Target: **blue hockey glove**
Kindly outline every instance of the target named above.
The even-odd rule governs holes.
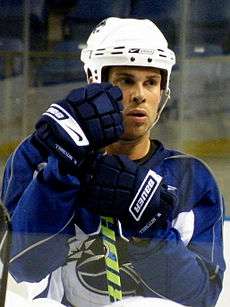
[[[153,227],[157,227],[168,228],[168,221],[171,221],[173,210],[176,204],[176,196],[167,190],[167,188],[163,181],[162,177],[155,173],[155,172],[137,164],[123,155],[99,155],[92,166],[88,171],[84,181],[82,181],[82,200],[81,205],[99,215],[106,216],[111,216],[119,219],[124,230],[132,236],[143,237],[151,237]]]
[[[108,83],[100,83],[102,84],[93,83],[85,87],[74,90],[63,100],[51,105],[46,112],[42,114],[41,119],[37,122],[36,127],[35,138],[49,150],[55,154],[71,166],[79,166],[82,161],[90,154],[105,146],[118,140],[123,132],[122,113],[122,93],[120,89]]]

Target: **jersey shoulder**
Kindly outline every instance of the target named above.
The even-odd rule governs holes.
[[[220,190],[216,179],[214,174],[210,167],[201,159],[192,155],[177,150],[165,148],[160,142],[158,148],[145,165],[151,168],[162,176],[166,181],[170,185],[175,186],[182,190],[195,194],[199,197],[210,191],[215,194],[220,194]]]
[[[5,166],[3,180],[2,185],[1,198],[4,199],[7,192],[13,182],[13,189],[14,191],[21,188],[24,184],[32,179],[34,173],[38,168],[41,163],[45,162],[46,158],[39,150],[33,143],[32,136],[29,136],[21,142],[14,151],[9,157],[7,161]]]

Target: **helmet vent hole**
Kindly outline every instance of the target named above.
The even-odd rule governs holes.
[[[118,52],[111,52],[111,54],[123,54],[123,52],[122,52],[116,51]]]
[[[148,61],[150,64],[152,62],[152,58],[148,58],[147,62]]]
[[[136,60],[134,59],[136,58],[132,57],[130,58],[131,62],[134,62]]]

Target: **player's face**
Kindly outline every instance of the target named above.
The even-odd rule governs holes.
[[[129,141],[145,137],[149,139],[150,130],[156,118],[161,96],[161,77],[160,70],[158,69],[148,67],[137,67],[117,66],[115,67],[111,67],[109,71],[109,82],[119,87],[123,93],[123,102],[124,108],[123,112],[124,128],[124,133],[121,139]]]

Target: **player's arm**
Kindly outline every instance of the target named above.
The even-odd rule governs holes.
[[[193,208],[188,212],[183,212],[177,216],[176,224],[164,233],[160,233],[159,238],[154,238],[146,245],[140,244],[135,242],[129,245],[129,253],[133,264],[143,280],[144,288],[143,286],[144,295],[149,296],[161,295],[176,301],[182,304],[192,306],[214,306],[222,289],[223,276],[225,269],[225,263],[223,257],[223,236],[222,232],[223,222],[223,204],[218,187],[213,177],[203,165],[198,166],[200,167],[195,167],[195,177],[191,176],[190,183],[190,187],[182,193],[178,200],[181,203],[186,202],[182,206],[187,206],[189,202],[194,202]]]
[[[164,179],[155,173],[141,166],[137,165],[125,157],[119,156],[105,156],[98,159],[89,174],[87,181],[87,194],[83,195],[84,201],[80,202],[92,211],[101,215],[110,215],[119,219],[126,237],[134,237],[128,245],[130,259],[141,279],[144,296],[162,296],[189,306],[211,306],[215,304],[222,287],[223,274],[225,267],[223,258],[222,219],[222,204],[217,186],[208,171],[203,168],[196,171],[202,179],[198,181],[197,177],[190,177],[189,173],[187,189],[181,185],[180,197],[176,197],[164,186]],[[191,202],[191,213],[194,217],[193,221],[186,221],[182,228],[182,232],[187,232],[188,223],[193,223],[193,234],[189,244],[185,244],[179,231],[173,227],[172,218],[178,215],[178,208],[183,208],[180,203]]]
[[[64,100],[52,105],[42,116],[36,125],[36,132],[16,150],[8,163],[5,173],[2,198],[12,216],[13,236],[11,267],[11,271],[18,280],[37,281],[64,263],[65,256],[68,252],[67,240],[73,233],[73,219],[79,204],[78,196],[79,184],[77,173],[82,162],[91,154],[117,139],[123,131],[121,108],[121,90],[108,84],[91,84],[86,87],[72,91]],[[40,156],[45,152],[46,165]]]
[[[67,241],[70,235],[73,234],[73,225],[72,221],[74,214],[77,201],[77,193],[79,189],[79,182],[76,176],[64,175],[60,173],[57,159],[51,156],[45,161],[38,149],[34,146],[31,137],[19,146],[9,160],[6,167],[3,181],[2,198],[5,205],[11,214],[12,226],[12,241],[10,270],[17,281],[37,281],[43,278],[49,273],[62,264],[68,251]]]

